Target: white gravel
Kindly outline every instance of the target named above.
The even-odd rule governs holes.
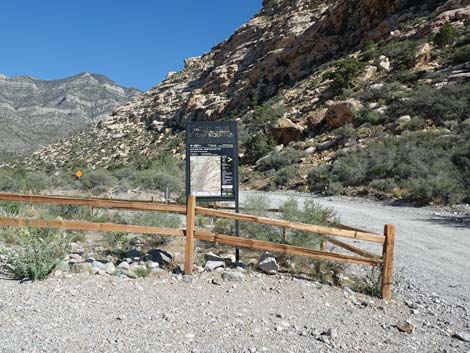
[[[439,323],[440,316],[423,307],[418,315],[413,315],[408,307],[398,302],[387,303],[331,287],[278,275],[269,276],[256,273],[245,276],[242,282],[228,282],[220,280],[218,286],[211,283],[214,277],[220,278],[220,273],[205,273],[194,277],[192,283],[177,280],[168,275],[137,280],[126,279],[113,276],[75,275],[60,279],[54,278],[41,282],[20,284],[16,281],[1,280],[0,285],[0,352],[264,352],[425,352],[436,352],[444,348],[455,347],[459,353],[470,348],[468,344],[452,337],[452,332],[446,332]],[[402,333],[394,326],[401,320],[409,320],[416,329],[413,334]],[[458,332],[465,330],[464,324],[460,321],[455,328]]]

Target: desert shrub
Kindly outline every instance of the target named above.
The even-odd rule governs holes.
[[[453,203],[462,201],[468,191],[468,187],[465,183],[463,170],[455,163],[456,159],[452,157],[458,148],[465,139],[437,133],[417,132],[401,137],[391,137],[382,141],[371,143],[367,148],[340,154],[334,163],[329,167],[323,167],[322,171],[314,170],[309,175],[309,182],[312,190],[319,191],[316,187],[320,180],[325,188],[335,182],[339,182],[346,186],[356,187],[369,185],[370,187],[377,188],[381,187],[387,190],[396,183],[392,190],[397,188],[407,191],[400,194],[412,200],[427,202],[433,201],[447,203]],[[387,180],[387,184],[378,180]]]
[[[49,216],[60,217],[64,219],[89,221],[93,220],[93,216],[91,208],[86,206],[70,205],[50,205],[48,209]]]
[[[371,110],[372,109],[364,108],[366,109],[362,109],[354,114],[354,122],[356,126],[359,126],[365,123],[369,123],[373,125],[377,125],[382,123],[385,119],[385,117]]]
[[[276,151],[271,153],[270,155],[260,161],[257,167],[257,169],[261,171],[265,171],[275,169],[273,170],[278,170],[285,167],[299,162],[299,161],[303,155],[303,152],[291,149],[287,149],[287,150],[279,152]]]
[[[332,209],[322,207],[317,203],[312,200],[306,200],[301,207],[295,198],[291,198],[280,207],[280,215],[282,219],[288,220],[296,222],[326,226],[333,226],[340,221]],[[294,230],[289,230],[287,233],[287,243],[293,245],[314,248],[320,248],[320,245],[324,238],[322,235]]]
[[[128,238],[127,237],[127,233],[117,232],[104,232],[101,239],[102,244],[109,249],[113,249],[120,248],[125,244]]]
[[[470,114],[470,84],[449,84],[439,89],[426,85],[422,85],[415,88],[407,99],[402,99],[395,102],[390,106],[390,110],[395,116],[406,115],[419,116],[425,119],[430,119],[438,123],[448,120],[464,121]]]
[[[258,239],[261,240],[279,242],[282,238],[282,231],[277,227],[250,222],[240,222],[240,234],[245,237]],[[270,203],[267,197],[252,195],[246,199],[243,205],[244,207],[244,212],[252,215],[265,217],[270,216],[268,211],[270,208]]]
[[[139,173],[136,179],[133,184],[134,186],[142,188],[146,190],[164,190],[168,186],[173,192],[178,192],[183,189],[184,179],[171,174],[163,170],[146,170]]]
[[[307,177],[308,183],[310,190],[318,192],[325,192],[328,188],[331,176],[329,167],[325,165],[322,165],[312,169],[309,173]]]
[[[172,192],[180,192],[184,186],[184,175],[183,162],[180,160],[169,154],[160,155],[149,165],[145,169],[139,170],[134,179],[130,181],[134,187],[140,187],[149,190],[163,190],[168,186]]]
[[[338,140],[344,140],[358,137],[358,133],[356,129],[352,126],[348,124],[331,131],[332,134],[336,136]]]
[[[278,170],[274,176],[273,181],[276,186],[277,187],[286,186],[289,184],[299,176],[299,171],[298,166],[294,165],[289,165]]]
[[[243,164],[254,164],[257,160],[271,152],[277,143],[272,136],[271,127],[284,113],[284,109],[281,107],[275,107],[267,104],[262,106],[256,106],[254,110],[244,115],[243,122],[240,126],[239,132],[240,146],[244,152],[242,160]]]
[[[37,193],[49,187],[53,184],[53,178],[48,176],[44,173],[40,171],[27,171],[23,169],[19,168],[13,169],[0,169],[0,191],[19,192],[30,192]]]
[[[461,47],[456,48],[452,56],[452,60],[455,64],[459,64],[464,63],[470,61],[470,44],[468,44]]]
[[[377,60],[382,55],[387,56],[391,61],[393,68],[400,70],[404,70],[414,68],[417,62],[416,53],[418,46],[423,42],[418,40],[398,40],[392,41],[380,47],[373,45],[365,50],[362,56],[362,60],[368,61],[369,60]]]
[[[455,41],[456,37],[456,29],[449,23],[445,23],[441,28],[438,33],[436,33],[433,40],[436,45],[440,47],[444,47],[444,46],[452,44]]]
[[[155,212],[144,212],[136,215],[133,223],[140,225],[146,226],[168,228],[180,228],[182,223],[181,219],[178,215],[174,214]],[[171,237],[163,235],[153,234],[146,234],[145,237],[146,245],[150,247],[157,247],[168,243],[171,239]]]
[[[384,82],[382,87],[380,89],[367,87],[362,89],[358,91],[353,94],[354,96],[362,101],[369,102],[375,102],[381,100],[383,100],[385,103],[396,99],[403,95],[404,88],[401,83],[395,81],[390,82]]]
[[[22,279],[27,278],[33,280],[41,280],[46,278],[63,258],[66,252],[68,246],[67,235],[63,232],[50,229],[35,229],[26,227],[17,230],[16,235],[17,246],[6,251],[8,262],[5,269],[14,279]]]
[[[213,230],[216,233],[223,234],[232,235],[234,234],[235,226],[234,222],[227,219],[219,218],[215,220]]]
[[[100,170],[85,171],[83,177],[80,179],[82,188],[86,190],[92,190],[97,193],[104,192],[106,191],[117,183],[117,179],[108,171],[103,169],[98,169]]]
[[[332,80],[331,88],[338,94],[344,90],[353,87],[353,82],[356,77],[361,73],[365,66],[364,62],[361,62],[354,58],[350,57],[339,61],[335,63],[335,70],[325,74],[325,78]]]
[[[268,154],[272,151],[276,144],[272,136],[273,135],[267,135],[261,134],[263,135],[254,135],[247,139],[245,143],[244,142],[245,153],[243,157],[243,162],[246,164],[253,164],[259,159]]]
[[[136,276],[142,278],[144,278],[150,275],[151,271],[151,269],[145,266],[138,266],[140,267],[136,267],[135,272]]]
[[[369,184],[369,188],[384,192],[390,192],[395,188],[398,186],[393,178],[387,178],[385,179],[378,179],[372,180]]]

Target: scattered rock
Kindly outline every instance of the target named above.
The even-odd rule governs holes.
[[[464,342],[470,342],[470,333],[462,331],[454,334],[453,337]]]
[[[111,262],[106,262],[108,263],[104,264],[103,268],[102,268],[106,273],[111,275],[115,273],[116,271],[116,269],[113,263]]]
[[[290,141],[299,141],[302,137],[304,128],[301,126],[296,124],[291,120],[287,118],[281,118],[273,128],[272,126],[272,132],[276,140],[286,146]]]
[[[401,332],[407,333],[408,334],[412,334],[414,331],[416,327],[414,324],[407,320],[408,321],[399,321],[396,325],[397,329]]]
[[[261,255],[261,256],[257,264],[257,268],[264,272],[268,274],[276,274],[279,269],[279,265],[278,265],[276,260],[273,256],[273,255],[267,252],[266,252]]]
[[[126,261],[124,261],[120,263],[117,267],[118,269],[123,270],[129,270],[130,266],[128,262]]]
[[[326,122],[333,128],[337,128],[353,122],[353,115],[362,108],[362,104],[358,101],[354,99],[350,99],[342,101],[328,101],[324,104],[327,106],[328,110],[326,113],[325,118]]]
[[[140,251],[136,249],[131,249],[126,252],[126,257],[131,259],[140,258],[142,255]]]
[[[225,271],[222,276],[225,281],[242,281],[244,277],[244,276],[242,273],[234,271]]]
[[[161,268],[169,266],[172,262],[173,258],[171,254],[163,250],[157,249],[153,249],[147,252],[147,254],[150,260],[158,263]]]
[[[233,255],[225,255],[221,256],[216,254],[212,252],[208,252],[210,253],[205,254],[205,257],[206,261],[210,261],[219,262],[221,261],[225,263],[226,266],[231,266],[235,261],[235,256]]]
[[[379,67],[385,71],[388,72],[391,70],[391,65],[390,61],[388,57],[382,55],[382,56],[379,57]],[[383,87],[383,84],[382,85]]]
[[[205,268],[205,270],[210,272],[213,271],[218,268],[225,267],[225,262],[223,261],[207,261],[204,268]]]

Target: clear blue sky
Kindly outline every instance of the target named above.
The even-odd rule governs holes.
[[[168,71],[176,71],[182,68],[184,58],[199,55],[210,50],[212,46],[229,37],[235,29],[251,18],[261,7],[261,0],[6,0],[1,2],[0,40],[0,72],[8,76],[27,75],[49,80],[70,76],[84,71],[104,74],[120,84],[145,90],[160,82]]]

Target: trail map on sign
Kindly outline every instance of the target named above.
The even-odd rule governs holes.
[[[191,176],[191,191],[197,196],[221,196],[221,156],[190,156],[191,168],[190,174]]]

